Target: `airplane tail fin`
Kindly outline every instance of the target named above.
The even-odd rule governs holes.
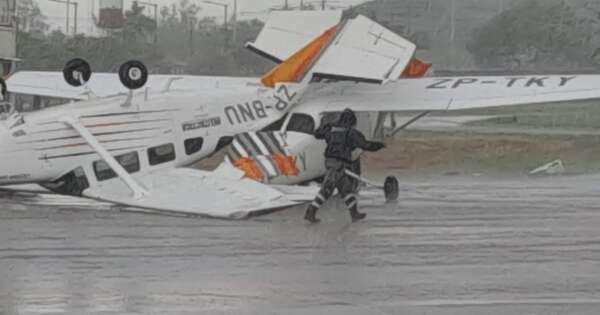
[[[360,16],[340,22],[341,12],[322,13],[285,11],[277,13],[271,17],[255,42],[246,45],[251,49],[273,60],[284,60],[262,78],[263,85],[273,87],[276,83],[293,82],[304,82],[323,79],[342,80],[382,84],[400,78],[412,60],[416,49],[414,44],[364,16]],[[295,49],[292,53],[289,49]]]

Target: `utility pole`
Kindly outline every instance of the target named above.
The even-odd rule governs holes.
[[[74,7],[74,34],[77,34],[78,28],[78,3],[76,2],[73,3]]]
[[[66,28],[65,33],[68,34],[69,32],[69,25],[70,7],[70,0],[66,0]]]
[[[237,17],[238,11],[237,0],[234,0],[233,9],[233,29],[232,40],[234,44],[237,42]]]
[[[194,50],[193,35],[193,31],[195,26],[192,21],[192,19],[189,19],[189,34],[190,52],[190,56],[193,56],[194,54]]]
[[[452,0],[451,3],[451,8],[450,33],[450,39],[453,44],[455,40],[456,30],[456,26],[455,22],[456,14],[456,4],[455,0]]]
[[[322,10],[324,11],[326,7],[326,0],[322,0],[321,3]]]
[[[154,43],[156,44],[158,40],[158,4],[141,1],[134,1],[137,2],[140,4],[147,6],[152,6],[154,10],[155,32],[154,33]]]
[[[216,6],[220,6],[224,8],[224,25],[225,29],[227,29],[228,23],[228,7],[229,5],[224,3],[206,0],[202,2]],[[237,3],[233,3],[236,5],[237,5]]]
[[[284,6],[284,10],[289,10],[289,5],[288,0],[285,0]]]

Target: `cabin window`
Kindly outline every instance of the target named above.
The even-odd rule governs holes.
[[[55,193],[76,196],[81,196],[85,190],[90,187],[89,182],[86,176],[85,172],[82,167],[79,167],[64,175],[56,181],[50,183],[46,183],[40,184],[44,187]]]
[[[221,137],[218,142],[214,152],[217,152],[228,145],[232,143],[233,139],[233,137],[231,136],[223,136],[225,137]]]
[[[333,112],[331,113],[327,113],[323,114],[321,118],[321,122],[320,126],[323,126],[327,124],[333,124],[339,121],[339,117],[341,116],[341,112]]]
[[[137,152],[131,152],[119,156],[115,156],[115,160],[129,173],[134,173],[140,171],[140,166],[139,157]],[[117,174],[109,166],[104,160],[97,160],[93,164],[94,171],[98,181],[102,181],[110,179],[117,177]]]
[[[199,138],[194,138],[185,140],[184,143],[185,151],[187,155],[191,155],[198,152],[202,149],[203,143],[204,141],[202,137],[197,137]]]
[[[148,149],[148,154],[149,164],[152,166],[172,161],[176,158],[174,144],[167,144],[159,146]]]
[[[312,116],[306,114],[294,113],[291,118],[287,127],[286,131],[291,131],[309,134],[313,134],[315,129],[315,122]]]

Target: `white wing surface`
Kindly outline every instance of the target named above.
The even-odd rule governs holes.
[[[81,100],[87,100],[91,91],[96,97],[104,97],[124,93],[128,91],[120,82],[117,74],[111,73],[94,73],[86,86],[78,87],[72,87],[66,83],[61,72],[49,72],[21,71],[12,75],[7,81],[8,91],[12,93]],[[222,77],[163,75],[150,75],[147,83],[145,87],[153,91],[160,91],[165,87],[168,81],[174,78],[180,78],[171,84],[171,89],[191,90],[200,91],[204,90],[209,91],[216,89],[229,89],[236,91],[243,87],[254,88],[260,83],[257,78],[231,77]]]
[[[247,43],[246,47],[255,52],[275,62],[280,62],[286,59],[305,46],[314,39],[330,28],[336,25],[340,22],[342,15],[342,11],[272,11],[267,21],[254,43]]]
[[[398,78],[412,59],[416,49],[416,45],[362,15],[347,21],[340,33],[323,53],[312,70],[315,77],[350,80],[354,80],[373,83],[384,83]]]
[[[282,187],[268,186],[246,178],[229,176],[225,176],[220,172],[209,172],[191,169],[166,169],[134,177],[136,181],[147,190],[148,194],[138,199],[134,198],[130,190],[123,181],[117,178],[104,182],[83,192],[84,196],[125,206],[155,210],[161,212],[195,215],[206,217],[229,219],[243,219],[250,216],[300,204],[312,199],[316,193],[315,187]]]
[[[404,79],[389,83],[383,86],[364,84],[341,83],[331,84],[324,88],[316,89],[305,102],[310,103],[321,111],[326,112],[340,111],[346,108],[351,108],[356,111],[425,111],[456,110],[491,107],[600,99],[600,75],[534,75],[532,76],[509,76],[459,77],[408,79]]]

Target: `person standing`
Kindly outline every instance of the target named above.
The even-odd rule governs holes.
[[[346,169],[348,169],[352,163],[352,152],[356,149],[360,149],[373,152],[378,151],[385,147],[385,143],[377,142],[367,141],[364,135],[355,128],[357,121],[356,116],[352,110],[346,109],[342,113],[338,121],[334,124],[323,124],[314,134],[315,138],[326,141],[327,145],[325,152],[325,162],[326,172],[324,181],[320,190],[314,200],[307,208],[304,219],[312,223],[317,223],[321,221],[315,216],[321,206],[330,198],[336,187],[347,207],[354,222],[364,219],[367,215],[358,211],[358,205],[356,197],[353,193],[354,189],[354,179],[346,174]]]

